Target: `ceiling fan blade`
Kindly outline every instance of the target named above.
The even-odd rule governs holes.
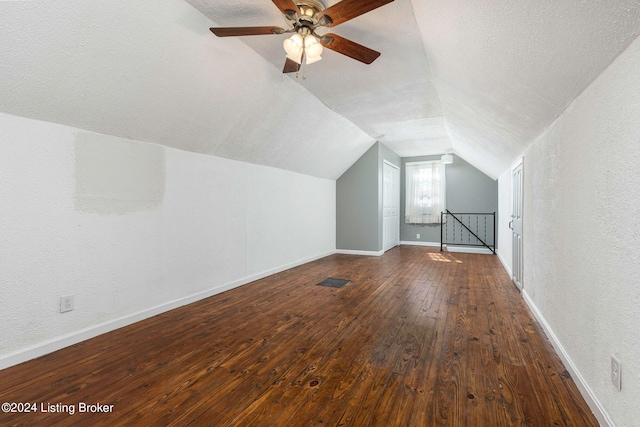
[[[288,58],[287,58],[284,66],[283,73],[287,73],[298,72],[300,68],[300,64],[299,64],[292,60]]]
[[[323,46],[334,51],[350,57],[366,64],[370,64],[380,56],[380,52],[375,51],[352,41],[337,35],[330,33],[320,37],[320,41]]]
[[[285,32],[284,28],[272,26],[264,26],[262,27],[229,27],[209,28],[216,36],[221,37],[238,36],[261,35],[281,34]]]
[[[359,16],[393,1],[395,0],[342,0],[342,1],[318,13],[318,18],[321,25],[329,27],[333,27]]]
[[[272,0],[275,5],[280,9],[282,13],[288,16],[292,19],[295,19],[295,17],[300,15],[300,11],[297,5],[291,0]],[[292,15],[289,11],[294,11],[296,16],[290,16]]]

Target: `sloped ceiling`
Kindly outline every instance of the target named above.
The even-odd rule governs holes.
[[[285,25],[282,16],[270,0],[169,0],[107,1],[70,0],[38,2],[0,2],[0,111],[65,124],[102,133],[154,142],[178,148],[282,168],[331,179],[337,178],[377,140],[404,157],[453,151],[494,179],[640,34],[640,3],[636,0],[495,0],[483,2],[464,0],[398,0],[334,28],[333,32],[383,53],[371,66],[327,50],[322,61],[308,66],[306,79],[280,73],[284,62],[282,42],[287,35],[216,39],[207,29],[212,26]],[[338,0],[324,0],[328,7]]]
[[[347,119],[329,108],[305,88],[285,76],[238,39],[218,44],[209,30],[212,22],[183,0],[139,0],[133,1],[54,0],[37,2],[0,2],[0,111],[13,114],[72,126],[101,133],[162,144],[176,148],[280,168],[335,180],[376,141]]]

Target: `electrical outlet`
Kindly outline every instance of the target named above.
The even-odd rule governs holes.
[[[416,238],[419,239],[420,239],[420,234],[416,234]]]
[[[71,311],[74,309],[74,298],[75,297],[71,296],[60,297],[60,313],[63,313]]]
[[[611,355],[611,380],[617,391],[621,391],[621,362],[613,355]]]

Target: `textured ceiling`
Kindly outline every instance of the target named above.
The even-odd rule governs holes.
[[[329,108],[302,86],[285,76],[239,40],[229,39],[220,44],[209,31],[211,21],[182,0],[97,1],[66,0],[35,2],[0,2],[0,111],[71,126],[106,134],[163,144],[172,147],[285,169],[335,180],[376,141],[347,119]]]
[[[636,0],[494,0],[487,2],[476,2],[465,0],[414,0],[413,4],[416,17],[420,25],[424,47],[441,101],[443,114],[454,149],[462,156],[478,163],[487,174],[495,176],[507,167],[526,147],[537,136],[640,34],[640,2]]]
[[[268,165],[335,180],[377,139],[403,157],[453,151],[493,178],[497,177],[640,33],[640,2],[634,0],[495,0],[480,2],[465,0],[399,0],[333,28],[333,32],[383,53],[372,65],[368,66],[326,49],[322,61],[308,67],[306,80],[281,73],[284,60],[282,42],[287,35],[216,39],[207,29],[212,26],[285,25],[282,16],[270,0],[167,0],[53,1],[39,2],[0,2],[0,111],[65,124],[102,133],[160,143],[172,147]],[[326,0],[327,7],[338,1]]]

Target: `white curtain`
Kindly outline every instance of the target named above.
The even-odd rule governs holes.
[[[445,210],[445,166],[438,161],[432,162],[420,162],[408,163],[405,165],[406,185],[406,190],[405,223],[410,224],[417,224],[440,223],[441,217],[441,212]]]

